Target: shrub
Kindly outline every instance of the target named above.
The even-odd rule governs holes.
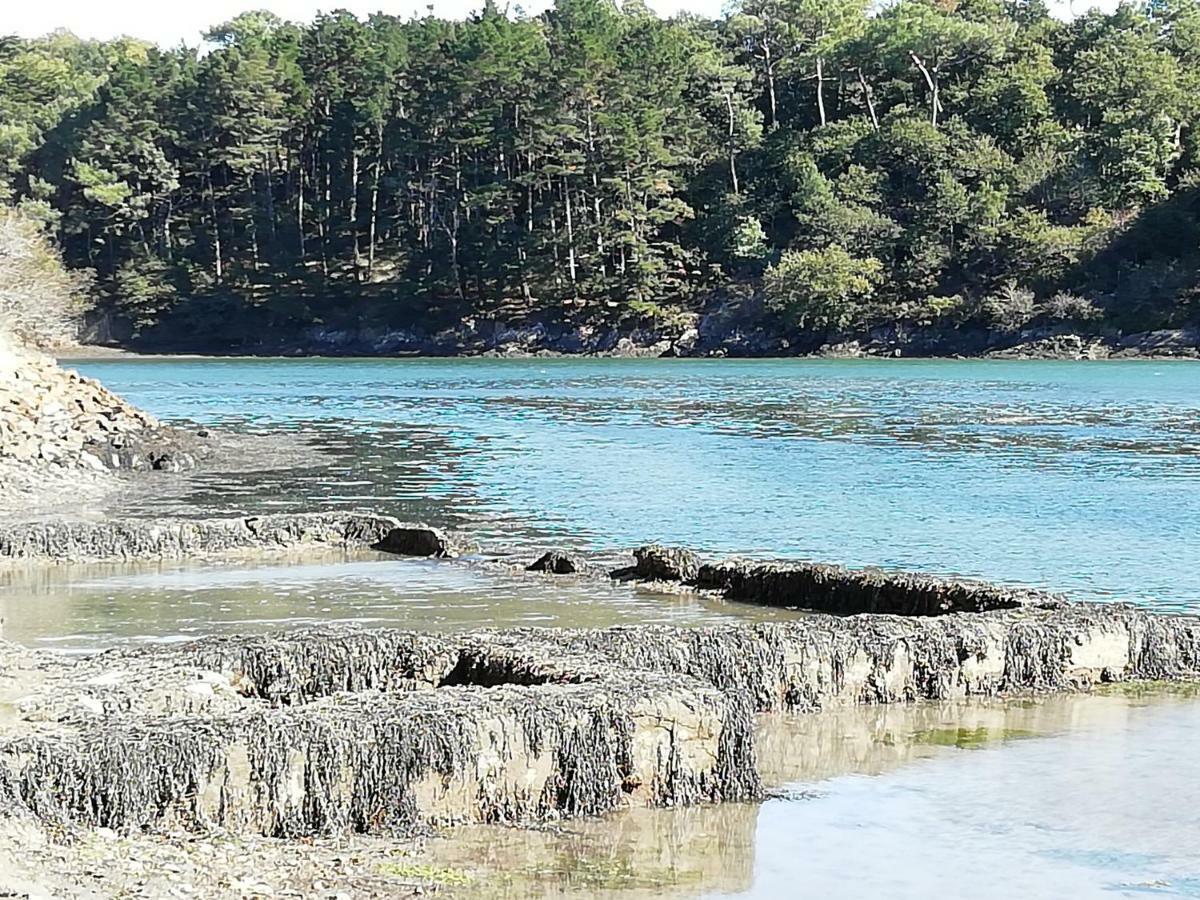
[[[906,304],[903,308],[903,318],[923,327],[949,323],[958,324],[970,316],[971,306],[961,294],[949,295],[951,296],[929,295],[920,300]]]
[[[22,341],[36,346],[49,347],[73,342],[77,338],[85,302],[86,278],[66,270],[56,249],[44,231],[34,219],[19,210],[0,211],[0,329]]]
[[[834,245],[823,249],[785,252],[779,262],[769,268],[764,277],[764,292],[768,309],[798,327],[819,330],[842,330],[852,323],[872,296],[882,277],[882,264],[875,258],[856,258],[841,247]]]
[[[998,330],[1007,331],[1016,331],[1031,321],[1037,315],[1037,307],[1034,292],[1019,286],[1015,281],[1009,281],[996,292],[983,299],[982,311],[988,323]]]
[[[1052,320],[1068,322],[1087,322],[1094,321],[1103,317],[1103,311],[1090,299],[1066,292],[1058,292],[1042,304],[1042,312]]]

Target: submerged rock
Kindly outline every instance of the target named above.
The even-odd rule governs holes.
[[[584,570],[585,564],[578,558],[568,553],[556,550],[546,552],[535,561],[526,567],[526,571],[535,572],[542,572],[559,575],[574,574]]]

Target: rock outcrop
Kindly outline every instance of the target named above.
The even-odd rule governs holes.
[[[528,822],[603,812],[624,804],[671,805],[758,797],[761,788],[754,765],[753,711],[806,710],[847,703],[886,703],[1085,688],[1103,680],[1200,678],[1200,618],[1151,614],[1128,606],[1070,605],[1052,609],[1018,609],[917,618],[870,615],[703,628],[635,627],[580,631],[527,629],[434,636],[406,632],[321,630],[258,638],[208,639],[179,647],[116,652],[76,661],[0,646],[0,690],[16,697],[14,726],[0,743],[0,806],[58,824],[79,823],[121,829],[218,828],[286,837],[347,831],[402,832],[448,822]]]
[[[423,525],[402,525],[398,524],[390,529],[379,540],[373,543],[373,549],[400,555],[446,558],[458,555],[458,549],[444,533],[439,530]]]
[[[720,590],[726,599],[768,606],[796,607],[837,614],[878,613],[911,616],[927,616],[958,612],[979,612],[1028,606],[1056,606],[1066,601],[1062,596],[1034,589],[1010,587],[987,582],[941,578],[922,574],[873,568],[851,569],[840,566],[806,562],[763,563],[727,561],[701,566],[694,581],[698,587]]]
[[[553,550],[545,553],[531,564],[526,567],[526,571],[533,572],[540,572],[558,575],[576,574],[584,570],[587,566],[584,562],[573,555],[562,551]]]
[[[694,582],[698,575],[700,567],[700,560],[696,554],[684,548],[668,547],[658,544],[651,544],[634,549],[635,566],[614,572],[612,576],[621,579],[637,579],[649,581]]]
[[[3,344],[0,348],[0,459],[7,458],[18,463],[98,470],[113,469],[182,471],[195,466],[195,436],[160,424],[154,417],[123,400],[96,381],[60,367],[53,359],[36,352]]]
[[[655,544],[634,549],[635,565],[611,570],[610,577],[619,580],[636,579],[651,582],[677,582],[695,589],[717,591],[727,600],[767,606],[795,608],[842,615],[869,613],[911,616],[928,616],[959,612],[976,612],[1032,606],[1054,607],[1066,602],[1063,596],[1031,588],[1012,587],[988,582],[943,578],[917,573],[870,568],[852,569],[841,566],[803,561],[767,562],[737,560],[703,563],[696,554],[684,548],[668,548]]]
[[[0,526],[0,561],[43,562],[95,562],[203,558],[228,554],[298,550],[316,547],[335,549],[368,548],[401,555],[440,557],[452,554],[451,542],[441,531],[424,525],[403,523],[389,516],[348,513],[309,513],[210,519],[118,519],[99,521],[48,520]]]

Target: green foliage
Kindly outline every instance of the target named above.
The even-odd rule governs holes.
[[[839,330],[873,317],[958,326],[974,315],[998,328],[1020,328],[1033,314],[1052,321],[1094,321],[1087,308],[1054,302],[1061,293],[1092,297],[1118,327],[1182,322],[1194,315],[1200,288],[1200,203],[1193,171],[1200,167],[1200,8],[1191,0],[1147,0],[1059,23],[1041,3],[829,0],[739,0],[722,20],[656,18],[644,5],[598,0],[560,0],[541,16],[504,15],[492,4],[466,21],[329,13],[301,26],[255,11],[211,29],[206,50],[162,50],[132,41],[84,42],[66,34],[0,41],[0,200],[55,231],[69,265],[95,271],[101,306],[147,334],[164,322],[204,330],[206,314],[230,322],[273,302],[317,321],[365,315],[375,321],[478,315],[653,316],[691,308],[707,291],[763,285],[774,308],[804,327]],[[1047,299],[1034,313],[1012,281]]]
[[[998,330],[1011,332],[1016,331],[1034,319],[1037,314],[1037,307],[1034,292],[1020,286],[1014,281],[1008,281],[1000,289],[984,298],[982,304],[982,312],[991,326]]]
[[[1043,302],[1041,310],[1050,320],[1080,323],[1085,323],[1101,319],[1104,312],[1090,299],[1061,290]]]
[[[870,299],[881,279],[883,267],[879,260],[872,258],[861,259],[851,256],[844,248],[835,245],[818,250],[786,251],[779,262],[768,269],[764,279],[764,291],[768,308],[796,326],[819,331],[841,330],[854,322],[863,305]]]

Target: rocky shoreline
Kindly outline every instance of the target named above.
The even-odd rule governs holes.
[[[350,513],[303,513],[208,519],[110,519],[96,522],[56,519],[0,525],[0,563],[19,564],[181,560],[324,549],[372,549],[399,555],[439,557],[454,556],[458,550],[450,537],[424,524],[403,523],[393,517]]]
[[[166,336],[92,350],[101,353],[125,350],[147,354],[218,356],[434,357],[503,357],[728,358],[982,358],[1005,359],[1200,359],[1200,327],[1126,333],[1114,330],[1080,331],[1064,326],[1036,326],[1014,331],[893,324],[836,336],[814,333],[794,333],[718,310],[704,315],[682,314],[666,322],[616,325],[545,321],[513,322],[472,319],[438,330],[357,325],[344,327],[313,326],[240,341],[196,341],[190,336]],[[88,354],[88,347],[70,351],[65,356]]]
[[[111,652],[80,661],[3,646],[0,681],[15,713],[0,744],[0,809],[56,827],[104,827],[124,831],[179,827],[291,838],[352,832],[407,834],[454,822],[529,823],[604,812],[625,805],[672,805],[755,798],[762,793],[755,764],[752,713],[781,710],[809,711],[846,703],[890,703],[1082,689],[1102,682],[1200,677],[1200,618],[1146,613],[1128,606],[1073,604],[1053,609],[1028,608],[927,617],[869,615],[699,628],[616,628],[591,631],[520,629],[437,636],[397,631],[312,630],[267,637],[208,639],[177,647]]]
[[[401,841],[445,825],[471,823],[534,826],[631,807],[671,807],[762,798],[754,725],[760,712],[808,713],[843,705],[907,703],[1079,691],[1112,682],[1200,680],[1200,617],[1149,613],[1126,605],[1077,604],[1045,591],[876,569],[857,570],[806,561],[706,560],[686,548],[647,545],[627,559],[552,550],[537,560],[463,557],[469,545],[461,536],[375,513],[304,513],[198,519],[41,516],[0,521],[0,567],[201,559],[350,550],[441,559],[451,564],[531,570],[529,578],[583,577],[630,581],[647,590],[704,593],[728,602],[809,610],[793,621],[699,627],[640,626],[585,630],[503,629],[440,635],[385,629],[320,628],[266,636],[217,638],[74,658],[0,643],[0,870],[18,849],[183,836],[209,854],[223,840],[264,847],[280,861],[295,847],[371,834]],[[0,447],[1,471],[71,488],[83,479],[152,478],[210,460],[201,448],[216,438],[167,428],[89,381],[38,362],[36,403],[18,387]],[[0,881],[0,889],[38,897],[37,874],[14,868],[25,882]],[[34,436],[37,453],[5,453],[16,433]],[[332,872],[344,862],[330,851],[323,862]],[[63,864],[74,879],[80,863]]]
[[[29,348],[0,347],[0,459],[15,463],[92,471],[117,470],[152,470],[176,472],[195,468],[198,456],[204,455],[206,432],[195,433],[168,426],[109,391],[99,382],[60,367],[53,359]]]

